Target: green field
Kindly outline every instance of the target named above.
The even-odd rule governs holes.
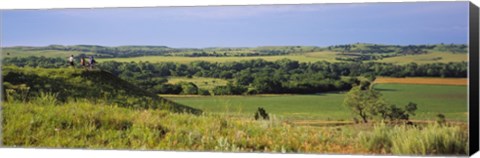
[[[423,64],[436,63],[441,62],[439,63],[457,62],[468,61],[468,55],[465,53],[458,53],[438,52],[431,52],[431,53],[416,55],[411,55],[401,56],[386,58],[383,59],[378,61],[379,62],[391,63],[398,64],[407,64],[413,62],[417,63],[418,64]]]
[[[252,116],[258,107],[264,107],[270,113],[278,117],[283,118],[302,120],[330,120],[334,121],[351,120],[352,116],[348,109],[342,106],[344,97],[344,93],[326,93],[315,95],[267,95],[245,96],[191,96],[165,95],[164,97],[189,106],[201,109],[207,112],[218,113],[223,113],[227,111],[233,114],[248,115]],[[446,116],[447,120],[463,121],[467,121],[467,86],[423,85],[391,84],[379,84],[374,87],[381,91],[388,101],[402,107],[410,101],[418,104],[417,115],[412,118],[418,120],[434,120],[437,113],[442,113]]]

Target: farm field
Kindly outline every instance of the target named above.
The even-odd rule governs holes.
[[[468,60],[468,55],[465,53],[458,53],[438,52],[429,52],[431,53],[416,55],[397,56],[395,57],[385,58],[374,62],[381,62],[397,64],[406,64],[414,62],[414,63],[421,64],[438,63],[459,62],[465,61],[466,63]]]
[[[467,86],[468,82],[467,78],[438,78],[418,77],[412,77],[402,78],[384,77],[377,77],[374,82],[379,84],[384,83],[390,83],[409,84],[422,84],[441,85],[460,85]]]
[[[218,113],[222,113],[227,112],[235,115],[252,116],[258,107],[263,107],[268,112],[280,118],[284,118],[296,120],[350,121],[352,117],[346,108],[342,106],[345,93],[324,93],[326,94],[308,95],[265,95],[243,96],[192,96],[170,95],[160,95],[166,98],[189,106],[201,109],[207,112]],[[436,115],[440,113],[444,114],[448,120],[461,121],[467,121],[467,86],[433,85],[392,84],[376,84],[374,88],[380,90],[386,99],[388,101],[402,107],[411,101],[418,104],[417,114],[411,119],[418,120],[434,120]]]

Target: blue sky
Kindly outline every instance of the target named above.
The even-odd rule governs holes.
[[[225,47],[252,47],[259,46],[292,45],[325,46],[360,42],[364,43],[397,44],[403,45],[416,44],[457,43],[466,45],[468,38],[468,2],[423,2],[421,3],[373,3],[339,4],[295,5],[230,6],[194,7],[123,8],[93,9],[22,10],[1,10],[2,22],[1,38],[3,46],[44,46],[52,44],[70,45],[89,44],[110,46],[131,45],[159,45],[179,48]]]

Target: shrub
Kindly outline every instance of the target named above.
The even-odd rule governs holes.
[[[446,123],[446,119],[444,114],[439,113],[438,115],[437,113],[436,122],[439,124],[445,124]]]
[[[261,119],[265,120],[269,120],[269,116],[267,112],[261,107],[260,106],[254,116],[255,120]]]

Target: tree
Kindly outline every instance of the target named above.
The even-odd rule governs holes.
[[[381,93],[371,88],[364,90],[361,89],[361,86],[355,86],[348,92],[345,99],[343,104],[352,111],[352,112],[360,117],[364,123],[367,123],[369,118],[373,118],[375,116],[380,116],[381,119],[390,119],[391,122],[402,120],[408,121],[411,116],[415,115],[415,111],[417,110],[417,104],[411,102],[407,104],[404,108],[397,107],[397,105],[389,104],[385,101],[381,95]]]
[[[370,118],[375,115],[380,108],[384,108],[385,104],[384,103],[382,98],[381,100],[381,94],[377,91],[373,89],[362,90],[360,86],[355,86],[348,92],[344,100],[343,106],[344,105],[345,106],[352,111],[352,112],[360,117],[364,123],[367,123],[369,118]]]

